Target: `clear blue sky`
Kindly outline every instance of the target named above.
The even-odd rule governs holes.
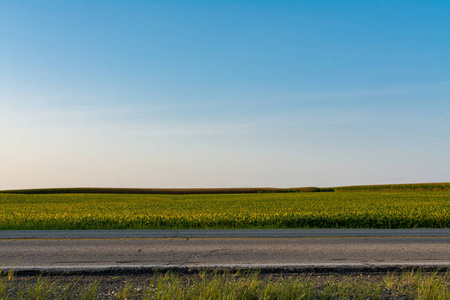
[[[450,181],[450,1],[24,1],[4,0],[0,5],[0,189],[85,186],[118,187],[217,187],[262,186],[285,187]]]

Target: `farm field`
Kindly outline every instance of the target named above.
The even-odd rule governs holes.
[[[90,193],[38,194],[0,193],[0,230],[25,229],[184,229],[255,228],[450,228],[450,197],[449,184],[441,184],[410,188],[394,186],[387,188],[354,187],[338,188],[333,192],[250,193],[236,194],[105,194]]]

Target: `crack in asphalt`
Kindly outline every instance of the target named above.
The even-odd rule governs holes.
[[[205,258],[211,256],[212,256],[216,253],[223,251],[227,251],[229,249],[227,248],[223,248],[219,249],[211,250],[205,253],[200,253],[196,255],[195,255],[186,261],[184,264],[190,264],[188,263],[194,264],[199,262],[193,261],[192,261],[193,259],[198,258]]]
[[[166,262],[164,265],[171,265],[186,266],[186,265],[199,263],[199,261],[195,259],[203,259],[207,257],[213,256],[215,254],[219,252],[226,251],[229,249],[227,248],[219,248],[221,249],[216,249],[205,252],[199,253],[182,254],[180,253],[178,256],[176,255]],[[171,250],[168,254],[169,256],[174,254],[175,253]],[[179,255],[181,254],[181,257]]]
[[[170,250],[168,254],[169,258],[172,258],[172,260],[168,259],[170,260],[166,261],[168,262],[162,265],[179,265],[180,263],[179,264],[179,259],[176,259],[176,257],[172,257],[170,256],[174,255],[174,251],[172,250]]]

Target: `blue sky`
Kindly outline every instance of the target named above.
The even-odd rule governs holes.
[[[7,0],[0,2],[0,189],[85,186],[120,187],[219,187],[262,186],[285,187],[450,181],[450,1],[19,1]]]

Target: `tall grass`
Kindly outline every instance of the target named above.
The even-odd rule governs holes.
[[[383,276],[366,274],[351,274],[347,275],[329,274],[313,275],[309,274],[273,276],[268,277],[255,273],[210,273],[204,272],[188,276],[171,273],[152,275],[146,278],[141,278],[136,282],[131,283],[127,281],[111,288],[106,279],[80,282],[76,280],[68,283],[55,277],[39,277],[36,281],[4,276],[0,282],[0,299],[175,299],[443,299],[450,299],[450,273],[427,273],[419,271],[406,271],[402,273],[389,273]]]

